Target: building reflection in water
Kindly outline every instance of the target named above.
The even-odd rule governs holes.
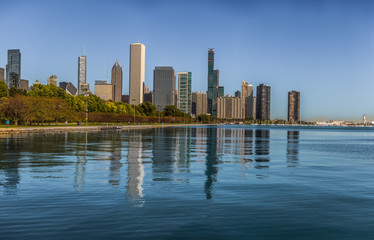
[[[173,177],[172,175],[174,170],[175,156],[176,152],[175,148],[176,144],[176,131],[181,130],[178,128],[155,128],[154,131],[152,149],[152,169],[153,181],[173,181]]]
[[[127,157],[128,161],[128,171],[127,194],[129,201],[136,201],[140,204],[139,200],[144,197],[143,190],[143,181],[145,174],[144,167],[142,161],[142,151],[143,149],[142,136],[141,132],[137,132],[136,130],[129,132],[128,155]]]
[[[82,191],[85,184],[84,178],[85,178],[86,169],[87,157],[88,134],[88,132],[85,132],[83,133],[78,133],[77,151],[76,156],[77,156],[77,160],[75,168],[75,190],[78,191]]]
[[[296,167],[298,164],[299,157],[298,159],[299,151],[299,131],[288,131],[287,134],[287,159],[288,167]]]
[[[119,186],[120,184],[120,170],[122,166],[121,159],[121,139],[116,139],[119,137],[118,136],[117,132],[111,132],[111,134],[110,149],[111,154],[109,160],[110,158],[110,164],[109,171],[110,169],[109,176],[109,184],[113,186]]]
[[[270,166],[266,164],[263,163],[266,163],[270,161],[269,155],[270,151],[270,130],[266,129],[256,129],[255,132],[255,154],[256,168],[267,168]]]
[[[176,163],[177,169],[179,173],[187,173],[189,172],[191,153],[191,128],[182,128],[177,131],[176,142],[175,140],[177,153],[176,156]],[[178,179],[184,181],[188,181],[188,179]]]
[[[208,127],[207,130],[207,143],[206,154],[207,152],[206,159],[206,168],[205,172],[206,178],[204,189],[205,189],[206,199],[211,199],[212,195],[213,183],[217,181],[218,168],[217,166],[218,162],[217,151],[217,128],[212,128]]]
[[[4,178],[5,176],[4,182],[1,180],[0,184],[4,186],[5,194],[8,195],[12,195],[17,194],[17,189],[20,182],[20,176],[19,172],[21,153],[21,149],[22,144],[21,139],[17,138],[10,137],[5,138],[0,140],[1,145],[0,156],[0,171],[4,171]]]
[[[244,139],[243,143],[244,147],[243,148],[243,152],[241,160],[241,164],[253,162],[252,158],[249,156],[253,155],[253,129],[243,129],[244,131]]]

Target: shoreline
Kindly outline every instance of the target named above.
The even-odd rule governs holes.
[[[142,129],[157,128],[172,127],[195,126],[206,126],[212,124],[191,124],[169,125],[168,124],[162,125],[154,125],[148,124],[150,125],[122,125],[120,129],[114,129],[102,130],[103,126],[55,126],[33,127],[20,127],[0,128],[0,136],[4,134],[11,134],[34,133],[53,133],[74,132],[85,132],[114,131],[119,131],[135,129]]]

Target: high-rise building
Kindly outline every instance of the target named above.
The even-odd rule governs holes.
[[[192,92],[192,104],[191,113],[195,115],[196,117],[201,114],[207,114],[207,95],[205,92],[201,91],[197,92]]]
[[[113,84],[109,84],[106,80],[97,80],[99,81],[95,81],[95,95],[106,101],[111,100],[113,100],[113,92],[114,94],[113,88]]]
[[[224,97],[224,87],[223,86],[219,86],[218,89],[218,97]]]
[[[256,97],[255,96],[251,99],[253,99],[252,102],[253,116],[252,114],[253,119],[256,119]]]
[[[148,102],[153,103],[153,93],[154,92],[150,91],[146,93],[145,92],[143,98],[143,102]],[[157,111],[158,110],[161,109],[162,112],[163,108],[162,110],[159,106],[156,106]]]
[[[259,84],[261,85],[257,86],[256,100],[256,119],[263,120],[270,120],[270,98],[271,88],[269,85],[265,84]]]
[[[300,92],[295,91],[291,91],[289,92],[288,93],[288,122],[293,123],[300,121]]]
[[[240,119],[241,117],[241,99],[237,97],[233,97],[230,95],[225,95],[227,96],[217,98],[217,118],[226,119]]]
[[[177,106],[182,112],[186,113],[191,114],[192,99],[191,88],[191,83],[192,73],[190,72],[178,72],[178,102]]]
[[[253,116],[253,103],[252,105],[253,97],[253,87],[250,83],[249,85],[248,82],[242,81],[241,92],[241,118],[244,119],[247,117]]]
[[[239,97],[240,99],[241,95],[241,91],[237,90],[237,92],[236,90],[234,96],[237,97]]]
[[[29,89],[29,80],[21,79],[20,81],[19,88],[23,90],[28,91]]]
[[[5,81],[4,72],[5,69],[4,68],[0,68],[0,81]]]
[[[129,95],[130,99],[129,100],[131,105],[137,105],[143,102],[143,86],[145,75],[145,46],[140,43],[134,43],[130,45],[130,56],[129,87]]]
[[[21,76],[21,54],[19,49],[11,49],[9,50],[8,51],[8,61],[6,67],[6,81],[9,88],[14,87],[19,87]]]
[[[118,61],[116,61],[116,62],[112,68],[111,75],[112,94],[112,98],[111,99],[116,102],[121,102],[122,100],[122,68]]]
[[[143,94],[145,94],[150,92],[149,88],[150,87],[144,84],[146,83],[143,83]]]
[[[55,75],[51,75],[51,76],[47,78],[47,85],[52,85],[57,86],[57,76]]]
[[[82,95],[86,94],[83,91],[82,84],[86,84],[87,82],[86,74],[87,66],[87,60],[86,56],[80,56],[82,57],[78,57],[78,95]]]
[[[89,84],[85,83],[86,84],[81,84],[81,95],[85,95],[86,96],[90,94],[91,93],[90,91]]]
[[[177,107],[178,107],[178,89],[177,89],[173,91],[174,102],[174,106]]]
[[[155,67],[153,74],[153,93],[154,91],[153,103],[157,108],[162,110],[168,105],[174,105],[174,93],[173,95],[175,88],[175,72],[173,68],[174,67],[169,66],[163,67],[159,66],[161,67]]]
[[[217,98],[219,95],[219,70],[214,70],[214,49],[212,48],[208,50],[208,89],[207,93],[208,101],[208,111],[212,116],[216,116],[217,114]]]

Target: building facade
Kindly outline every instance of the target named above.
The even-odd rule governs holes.
[[[113,85],[108,83],[107,81],[103,80],[97,80],[99,81],[95,81],[95,87],[94,92],[95,90],[95,95],[106,101],[111,100],[113,100]]]
[[[186,113],[191,114],[192,100],[191,83],[192,73],[190,72],[178,72],[178,102],[177,106],[182,112]]]
[[[227,95],[223,97],[219,97],[217,100],[217,118],[224,119],[240,119],[241,117],[241,98],[235,97],[230,96],[232,95]]]
[[[130,67],[129,76],[129,101],[131,105],[137,105],[143,102],[143,86],[145,75],[145,46],[140,43],[134,43],[130,45],[130,64],[129,69]]]
[[[51,76],[47,78],[47,85],[52,85],[57,86],[57,76],[55,75],[51,75]]]
[[[174,67],[168,66],[163,67],[159,66],[161,67],[155,67],[153,74],[153,104],[158,108],[156,109],[161,109],[161,111],[168,105],[174,105],[174,93],[173,95],[175,88],[175,72],[173,68]]]
[[[0,81],[5,81],[5,75],[4,77],[5,71],[5,69],[4,68],[0,68]]]
[[[29,81],[24,79],[20,79],[20,81],[19,88],[23,90],[28,91],[29,89]]]
[[[237,92],[236,90],[234,96],[237,97],[239,97],[240,99],[241,95],[241,91],[237,90]]]
[[[11,49],[9,50],[8,51],[8,59],[6,67],[6,82],[9,88],[14,87],[19,87],[21,76],[21,54],[19,49]]]
[[[87,57],[85,56],[80,56],[82,57],[78,57],[78,94],[80,95],[84,95],[83,88],[82,89],[82,84],[86,84],[87,82],[87,77],[86,79],[87,73]]]
[[[293,123],[299,122],[300,120],[300,92],[296,91],[292,91],[288,92],[288,122]]]
[[[154,92],[150,91],[146,93],[145,92],[143,98],[143,102],[148,102],[153,103],[153,93]],[[157,111],[158,110],[161,109],[162,112],[163,108],[162,110],[159,106],[156,106]]]
[[[269,120],[270,120],[270,100],[271,88],[269,85],[265,84],[261,84],[257,86],[256,99],[256,119],[264,121]]]
[[[207,114],[207,94],[204,92],[201,91],[197,92],[192,92],[192,100],[191,113],[195,115],[196,117],[201,114]]]
[[[241,92],[241,118],[244,119],[248,117],[252,117],[255,118],[254,114],[253,105],[253,85],[249,84],[247,83],[249,82],[242,81]]]
[[[122,74],[122,68],[118,61],[116,61],[116,62],[112,68],[111,75],[112,94],[111,99],[116,102],[121,102],[122,100],[122,83],[123,79]],[[96,83],[95,86],[96,88]]]

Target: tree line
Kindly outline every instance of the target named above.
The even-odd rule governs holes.
[[[183,122],[192,122],[191,116],[182,112],[173,105],[166,106],[165,111],[157,111],[155,106],[149,102],[142,103],[136,106],[121,102],[105,101],[93,94],[87,96],[73,96],[65,92],[62,88],[52,85],[33,84],[30,91],[27,91],[13,87],[9,89],[4,81],[0,81],[0,121],[4,122],[8,120],[16,125],[21,124],[27,125],[34,124],[55,123],[67,121],[82,121],[86,118],[83,113],[88,112],[88,120],[95,122],[130,122],[134,121],[133,115],[135,115],[135,121],[140,122],[155,122],[159,120],[163,122],[181,122],[183,117]]]

